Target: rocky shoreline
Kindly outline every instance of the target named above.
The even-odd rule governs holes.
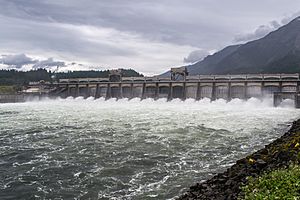
[[[241,186],[247,182],[247,176],[256,177],[267,171],[271,171],[276,169],[288,167],[291,163],[300,163],[300,119],[293,123],[289,131],[282,136],[260,150],[244,158],[239,160],[231,167],[224,172],[220,173],[208,180],[197,184],[190,187],[188,191],[178,198],[178,200],[189,200],[193,199],[210,200],[232,200],[237,199],[241,193]]]

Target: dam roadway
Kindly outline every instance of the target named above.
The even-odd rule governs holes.
[[[172,76],[171,78],[151,77],[124,77],[111,75],[109,78],[89,78],[67,79],[59,79],[58,82],[51,83],[44,83],[43,85],[49,85],[54,89],[50,94],[64,98],[71,96],[75,97],[82,96],[86,98],[91,96],[97,98],[137,98],[166,98],[169,100],[176,98],[184,99],[191,98],[198,100],[204,98],[209,98],[213,100],[221,98],[229,101],[234,98],[245,99],[253,97],[257,98],[274,97],[274,104],[278,104],[284,99],[293,99],[297,108],[298,102],[298,95],[300,84],[299,74],[244,74],[239,75],[209,75],[187,76],[183,76],[176,80]]]

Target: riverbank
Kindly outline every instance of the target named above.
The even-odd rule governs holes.
[[[233,200],[238,198],[241,193],[241,187],[247,183],[247,177],[257,177],[262,175],[263,173],[282,168],[287,168],[292,163],[300,163],[300,119],[293,123],[289,131],[284,134],[284,135],[262,149],[244,158],[239,160],[231,167],[224,172],[218,174],[209,180],[199,183],[190,187],[190,189],[178,199],[181,200],[191,199],[212,200],[210,199],[219,200]]]

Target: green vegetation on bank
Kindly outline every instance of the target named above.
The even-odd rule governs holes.
[[[248,184],[242,187],[243,194],[246,195],[240,199],[251,200],[272,200],[278,199],[283,200],[287,199],[294,200],[300,200],[300,165],[292,165],[286,169],[280,169],[265,173],[261,176],[257,178],[249,177],[248,180]]]
[[[54,73],[45,69],[39,69],[35,70],[26,71],[8,70],[0,70],[0,86],[13,86],[11,85],[17,86],[21,86],[26,85],[30,82],[34,82],[42,80],[47,81],[52,81],[51,77],[55,74],[56,79],[67,78],[104,78],[108,77],[109,72],[108,70],[100,71],[76,71],[62,72]],[[132,77],[143,76],[143,75],[131,69],[122,69],[123,75],[123,76],[127,77],[132,76]]]
[[[242,195],[241,199],[250,200],[273,200],[277,199],[284,200],[300,200],[300,135],[300,131],[291,131],[288,137],[279,142],[279,145],[271,146],[268,151],[272,155],[276,155],[277,153],[285,155],[277,160],[283,163],[288,160],[293,164],[289,166],[286,163],[286,167],[274,169],[263,173],[256,178],[252,177],[248,177],[247,184],[241,187]]]
[[[15,86],[1,86],[0,84],[0,94],[14,94],[20,89]]]

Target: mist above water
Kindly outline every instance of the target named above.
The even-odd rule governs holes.
[[[10,197],[17,198],[64,198],[135,199],[167,199],[178,195],[192,184],[208,178],[214,174],[223,170],[231,165],[238,159],[262,147],[282,134],[288,129],[288,125],[299,116],[300,111],[293,108],[293,101],[289,100],[284,101],[279,107],[274,109],[272,99],[266,99],[262,101],[253,98],[246,101],[235,99],[229,102],[219,100],[212,102],[208,99],[197,101],[190,99],[183,101],[175,99],[169,102],[164,99],[155,100],[149,99],[142,100],[138,99],[112,99],[108,100],[89,98],[70,98],[63,99],[35,101],[15,104],[0,104],[0,179],[0,198]]]

